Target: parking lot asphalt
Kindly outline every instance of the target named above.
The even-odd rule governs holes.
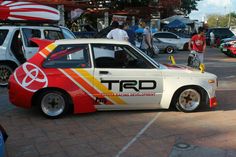
[[[60,119],[53,120],[44,118],[37,109],[33,109],[27,110],[15,107],[8,100],[7,88],[0,88],[0,124],[6,128],[9,138],[6,144],[7,157],[104,157],[172,157],[206,157],[210,156],[219,157],[236,157],[236,90],[236,59],[228,57],[221,53],[215,48],[207,49],[205,64],[206,63],[206,70],[217,75],[219,80],[219,87],[217,91],[217,99],[219,103],[218,107],[210,110],[204,110],[192,113],[184,113],[175,111],[163,110],[135,111],[108,111],[86,114],[68,115]],[[188,52],[181,51],[174,54],[177,63],[186,64]],[[160,55],[155,59],[162,63],[168,62],[168,54],[158,54]]]

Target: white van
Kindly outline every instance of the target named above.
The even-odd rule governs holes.
[[[51,26],[20,26],[14,25],[16,26],[12,26],[2,25],[4,26],[0,26],[0,86],[7,86],[8,84],[8,80],[10,76],[13,72],[15,68],[16,68],[34,55],[38,50],[38,46],[29,40],[34,37],[45,39],[53,40],[64,39],[75,39],[74,35],[70,30],[65,27]]]

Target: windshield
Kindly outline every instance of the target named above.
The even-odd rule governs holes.
[[[143,54],[145,57],[146,59],[147,57],[147,61],[148,60],[152,63],[158,67],[160,67],[159,63],[152,58],[150,57],[138,48],[134,46],[131,47],[133,48],[139,52],[141,53],[139,54]]]
[[[0,46],[3,44],[8,33],[8,30],[0,30]]]

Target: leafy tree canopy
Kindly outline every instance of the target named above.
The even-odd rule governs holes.
[[[202,0],[182,0],[181,5],[181,10],[186,14],[190,14],[192,10],[198,10],[197,7],[197,2]]]
[[[215,14],[211,14],[207,16],[207,20],[208,18],[207,22],[209,27],[222,27],[235,26],[236,24],[236,13],[234,12],[232,12],[232,13],[224,15]]]

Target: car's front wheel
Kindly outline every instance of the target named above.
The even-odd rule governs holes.
[[[68,112],[69,106],[68,96],[66,94],[56,90],[51,90],[44,92],[40,95],[38,100],[39,104],[38,104],[42,112],[46,117],[51,118],[57,118],[63,115]]]
[[[175,105],[178,110],[184,112],[192,112],[199,108],[202,104],[201,104],[203,96],[200,90],[196,88],[184,88],[178,93],[176,98]]]
[[[189,47],[189,44],[187,43],[185,43],[183,47],[184,52],[185,51],[188,51]]]
[[[174,53],[175,49],[173,47],[169,46],[165,49],[166,54],[167,53],[170,54]]]

